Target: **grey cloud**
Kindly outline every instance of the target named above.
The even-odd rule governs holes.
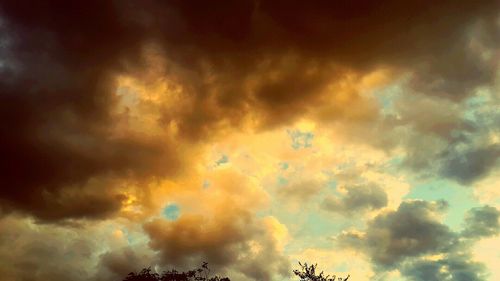
[[[157,265],[158,267],[158,261],[152,253],[138,247],[124,247],[112,250],[102,254],[98,260],[98,267],[92,280],[99,281],[112,281],[121,280],[131,272],[138,272],[144,268],[153,267],[153,271]]]
[[[443,281],[449,275],[443,272],[442,273],[443,265],[436,261],[419,260],[408,264],[403,267],[401,271],[406,276],[412,281],[419,281],[423,280],[432,281]]]
[[[324,199],[321,205],[323,209],[331,212],[335,212],[348,215],[352,215],[358,211],[379,209],[386,206],[388,201],[387,195],[383,189],[377,185],[372,183],[370,183],[363,185],[350,185],[346,187],[347,194],[339,196],[329,196]]]
[[[21,281],[35,280],[74,281],[89,280],[92,276],[91,270],[97,247],[95,242],[87,237],[80,237],[77,229],[64,229],[53,226],[37,226],[25,220],[9,216],[0,220],[0,261],[0,275],[4,280]]]
[[[480,207],[474,208],[468,211],[465,218],[465,227],[462,233],[463,236],[467,237],[476,238],[492,236],[496,235],[500,233],[500,212],[497,208],[490,206],[484,206]]]
[[[346,245],[361,246],[368,254],[376,265],[383,267],[391,268],[396,266],[407,258],[412,257],[417,257],[423,254],[432,253],[443,251],[453,246],[456,237],[447,227],[436,220],[434,216],[446,208],[447,203],[442,201],[435,202],[417,201],[411,201],[409,202],[403,202],[396,211],[379,215],[369,222],[366,231],[366,235],[362,237],[358,237],[359,241],[356,241],[355,236],[346,236],[346,234],[338,238],[340,243]]]
[[[402,162],[402,167],[407,168],[425,178],[437,177],[449,179],[465,185],[470,185],[488,176],[498,165],[498,159],[500,155],[499,145],[491,141],[491,136],[497,134],[500,128],[497,121],[500,115],[496,109],[499,105],[494,92],[492,88],[479,93],[461,103],[457,103],[441,98],[415,94],[410,95],[401,93],[394,99],[394,112],[379,121],[383,124],[389,120],[393,120],[393,124],[378,134],[389,135],[393,139],[399,139],[399,142],[388,149],[398,146],[404,148],[406,154]]]
[[[490,145],[490,146],[474,148],[463,151],[458,151],[454,149],[445,152],[444,158],[442,162],[441,170],[441,174],[446,177],[457,180],[459,182],[465,184],[469,184],[489,174],[490,171],[495,167],[500,154],[500,145]]]
[[[303,180],[305,181],[293,182],[281,187],[277,191],[277,195],[282,198],[286,200],[290,200],[292,203],[297,204],[302,202],[306,202],[311,199],[319,193],[322,188],[322,183],[318,181],[314,180]]]
[[[355,248],[363,252],[372,260],[375,270],[382,272],[395,269],[399,270],[403,276],[412,281],[482,281],[487,280],[487,271],[484,265],[473,260],[471,250],[474,240],[466,239],[494,235],[499,233],[499,224],[498,220],[500,213],[496,208],[485,206],[469,210],[465,218],[465,229],[461,232],[452,231],[436,217],[446,209],[447,204],[442,201],[431,202],[423,201],[409,201],[401,203],[397,210],[379,215],[369,222],[365,232],[346,232],[336,238],[339,246]]]
[[[411,80],[411,85],[413,89],[426,94],[455,98],[462,98],[471,94],[477,86],[486,84],[494,79],[496,69],[496,65],[489,60],[483,58],[481,51],[472,51],[468,48],[452,47],[440,53],[437,53],[424,62],[417,69],[419,74]],[[456,63],[452,66],[446,63],[451,61]],[[465,39],[462,43],[469,44]]]
[[[487,278],[484,265],[473,261],[468,256],[454,255],[450,255],[445,258],[433,261],[427,260],[417,260],[409,262],[403,265],[401,272],[412,281],[485,281]]]
[[[78,225],[36,224],[31,220],[17,216],[8,215],[0,220],[0,279],[12,281],[34,281],[41,280],[64,281],[113,281],[120,280],[131,271],[158,264],[153,252],[143,243],[136,243],[132,246],[116,239],[109,230],[103,231],[93,221]]]

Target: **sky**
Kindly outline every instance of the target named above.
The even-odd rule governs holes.
[[[294,0],[142,1],[9,1],[0,2],[0,281],[61,280],[120,281],[127,273],[151,266],[152,270],[189,269],[208,262],[213,271],[237,281],[289,281],[298,261],[313,263],[326,272],[359,281],[473,281],[500,280],[500,2],[494,0],[390,1],[298,1]]]

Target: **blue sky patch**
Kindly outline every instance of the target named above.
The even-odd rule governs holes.
[[[168,204],[163,210],[163,216],[170,220],[177,220],[180,215],[180,209],[177,204]]]
[[[219,166],[229,162],[229,159],[227,155],[224,154],[215,162],[217,167],[218,166]]]
[[[289,168],[289,164],[285,162],[281,162],[280,164],[280,168],[283,170],[287,170]]]
[[[289,130],[287,131],[292,141],[292,148],[296,149],[297,150],[301,148],[308,148],[312,147],[312,141],[315,135],[311,132],[304,132],[297,130]]]
[[[446,224],[454,230],[460,230],[462,226],[464,214],[471,208],[481,206],[474,198],[472,189],[464,187],[450,181],[442,180],[437,180],[429,183],[419,184],[413,187],[409,193],[403,198],[408,199],[419,199],[429,201],[445,200],[450,204],[446,213],[444,223]]]
[[[280,185],[284,185],[288,184],[289,181],[284,177],[282,176],[278,176],[277,181],[279,186]]]

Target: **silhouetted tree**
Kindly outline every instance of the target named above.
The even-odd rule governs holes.
[[[207,263],[203,263],[201,267],[194,270],[184,271],[186,272],[180,272],[174,269],[169,271],[164,271],[161,275],[157,273],[152,272],[151,267],[143,269],[138,273],[133,272],[129,273],[127,277],[122,281],[230,281],[230,279],[226,277],[221,277],[217,276],[211,277],[208,276],[210,272],[209,268]]]
[[[204,262],[202,266],[196,269],[183,272],[180,272],[174,269],[169,271],[165,271],[161,274],[153,272],[150,267],[142,269],[139,273],[132,272],[122,281],[230,281],[230,279],[226,277],[218,277],[220,276],[209,277],[210,271],[208,267],[208,263]],[[309,265],[306,263],[303,264],[299,262],[301,268],[298,270],[293,270],[293,273],[300,278],[300,281],[346,281],[349,279],[350,275],[344,278],[333,275],[331,278],[329,275],[325,276],[323,272],[316,274],[317,264]]]
[[[344,278],[335,276],[334,274],[331,278],[329,275],[325,276],[323,272],[316,274],[317,264],[311,265],[310,266],[306,263],[303,264],[299,262],[300,267],[302,268],[299,270],[295,270],[293,271],[295,275],[299,277],[301,281],[346,281],[349,279],[350,275]]]

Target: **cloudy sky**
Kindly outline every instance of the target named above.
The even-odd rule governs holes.
[[[323,271],[350,276],[353,281],[473,281],[500,280],[500,11],[500,2],[494,0],[382,1],[244,1],[132,1],[4,1],[0,6],[0,280],[111,281],[148,265],[157,270],[172,268],[187,269],[207,261],[213,270],[236,281],[288,281],[298,261],[317,262]]]

